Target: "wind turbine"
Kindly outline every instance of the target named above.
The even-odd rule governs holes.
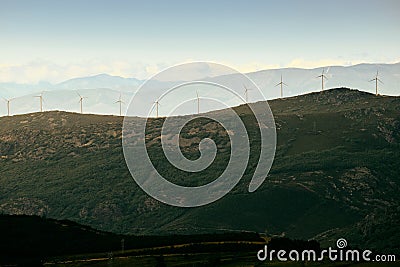
[[[196,98],[197,102],[197,114],[200,114],[200,100],[199,96],[198,91],[196,91],[197,99]]]
[[[13,101],[12,97],[11,99],[2,98],[6,101],[7,105],[7,116],[10,116],[10,103],[12,99]]]
[[[159,100],[157,100],[154,102],[156,105],[156,118],[160,117],[159,116],[159,104],[160,106]]]
[[[245,100],[247,104],[248,102],[248,91],[252,89],[247,88],[247,87],[244,83],[243,85],[245,90],[244,89],[245,96]]]
[[[378,96],[378,81],[383,84],[383,83],[378,77],[378,70],[377,70],[375,78],[370,80],[369,82],[375,81],[376,89],[376,96]]]
[[[41,95],[33,96],[39,98],[40,102],[40,112],[44,111],[43,110],[43,91],[39,94]]]
[[[324,72],[324,68],[323,67],[322,74],[316,77],[317,78],[321,78],[322,82],[322,87],[321,91],[325,90],[324,89],[324,79],[328,79],[325,74]]]
[[[288,85],[284,83],[282,79],[282,74],[281,77],[280,83],[276,84],[275,86],[281,85],[280,86],[281,99],[283,96],[283,85],[288,86]]]
[[[119,100],[114,103],[119,103],[119,106],[120,110],[119,108],[120,112],[119,110],[120,116],[122,116],[122,104],[125,102],[123,102],[121,97],[121,93],[120,92],[119,99]]]
[[[76,90],[76,92],[80,98],[81,99],[77,102],[80,103],[80,112],[82,115],[83,111],[83,99],[88,97],[85,97],[81,96]]]

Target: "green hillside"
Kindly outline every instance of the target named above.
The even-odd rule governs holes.
[[[147,196],[133,181],[125,164],[121,144],[121,128],[123,118],[112,116],[86,115],[62,112],[46,112],[0,118],[0,212],[8,214],[24,214],[71,220],[103,230],[128,234],[168,234],[209,233],[246,230],[305,239],[316,237],[324,244],[331,245],[338,236],[347,238],[350,244],[371,249],[399,252],[400,244],[399,226],[400,210],[400,97],[376,96],[355,90],[341,88],[290,98],[269,101],[276,122],[278,143],[275,161],[266,181],[255,193],[248,193],[247,188],[258,159],[259,144],[257,126],[247,106],[235,108],[245,123],[251,138],[251,157],[244,177],[231,193],[217,202],[198,208],[187,209],[167,206]],[[199,155],[198,148],[199,136],[212,138],[216,140],[219,153],[214,163],[201,173],[195,175],[171,169],[160,149],[159,136],[163,118],[151,120],[147,132],[147,142],[150,155],[159,172],[165,174],[178,184],[203,184],[218,177],[226,165],[230,153],[228,136],[213,121],[197,120],[186,126],[181,137],[182,150],[185,156],[194,159]]]

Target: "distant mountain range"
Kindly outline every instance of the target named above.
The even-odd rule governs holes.
[[[38,99],[31,98],[44,90],[44,110],[50,110],[79,111],[78,96],[74,90],[87,97],[84,103],[84,113],[103,114],[119,114],[119,108],[116,102],[121,92],[124,102],[123,109],[125,109],[133,94],[144,81],[133,78],[125,78],[103,74],[92,76],[71,79],[57,84],[42,82],[35,84],[0,83],[0,97],[9,99],[14,98],[10,103],[11,114],[20,114],[38,111],[39,107]],[[265,70],[246,74],[260,88],[267,99],[272,99],[280,97],[280,88],[275,86],[283,75],[283,81],[289,85],[284,87],[284,97],[293,96],[321,90],[321,80],[317,78],[324,68],[328,79],[325,83],[326,88],[347,87],[357,89],[362,89],[368,92],[375,92],[375,84],[369,81],[375,77],[377,69],[379,72],[379,76],[383,83],[379,85],[379,93],[385,95],[400,95],[400,63],[393,64],[360,64],[346,67],[340,66],[330,66],[312,69],[289,68]],[[158,98],[158,88],[168,88],[180,82],[164,82],[160,81],[154,83],[154,91],[148,93],[143,101],[151,102]],[[228,79],[235,80],[235,74],[230,74],[203,79],[217,83]],[[4,102],[0,107],[0,115],[6,115],[8,110]],[[250,90],[249,101],[254,102],[263,99],[255,99]],[[195,109],[188,109],[183,113],[192,113]],[[186,92],[189,99],[194,92]],[[238,93],[243,95],[243,91]],[[170,107],[164,107],[165,110]]]

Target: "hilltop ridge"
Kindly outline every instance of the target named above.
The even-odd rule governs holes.
[[[0,97],[12,99],[11,114],[21,114],[34,112],[39,110],[39,103],[32,100],[32,96],[37,95],[44,91],[44,110],[54,110],[79,111],[78,100],[76,92],[88,97],[85,101],[85,112],[96,114],[119,114],[119,108],[114,102],[118,100],[120,94],[126,103],[133,97],[134,93],[145,81],[132,78],[125,78],[103,74],[93,76],[73,78],[57,84],[42,83],[38,84],[24,84],[0,83]],[[398,77],[400,70],[400,63],[392,64],[362,64],[351,66],[335,66],[310,69],[298,69],[294,68],[265,70],[246,74],[257,86],[268,100],[279,98],[280,94],[279,88],[274,86],[279,82],[281,74],[284,78],[284,82],[289,85],[283,89],[283,96],[296,96],[315,91],[319,91],[321,87],[320,80],[316,78],[324,68],[328,79],[325,83],[325,88],[336,88],[344,86],[352,88],[358,88],[368,92],[375,92],[375,85],[369,81],[374,77],[378,68],[380,77],[384,84],[379,85],[379,93],[385,95],[400,95]],[[153,101],[159,98],[159,93],[166,88],[172,88],[182,82],[176,81],[169,82],[161,81],[152,81],[152,89],[147,92],[143,101]],[[217,76],[201,77],[205,81],[224,85],[223,81],[228,79],[233,81],[238,77],[233,74]],[[248,98],[251,102],[263,100],[256,98],[256,94],[250,93]],[[7,115],[7,108],[4,104],[0,106],[0,115]],[[190,100],[194,93],[189,90],[181,96]],[[236,92],[243,96],[242,88]],[[194,110],[190,109],[181,114],[190,113]]]
[[[351,243],[387,251],[392,251],[399,247],[396,222],[399,215],[400,165],[400,98],[374,95],[350,89],[335,89],[296,97],[273,100],[268,102],[274,114],[277,130],[277,149],[274,163],[266,181],[255,193],[247,193],[246,186],[257,163],[257,153],[252,153],[247,169],[241,182],[225,197],[210,205],[193,209],[182,209],[165,205],[146,195],[132,179],[124,161],[121,144],[122,117],[71,113],[58,111],[28,114],[0,118],[0,213],[38,215],[59,219],[68,219],[102,230],[133,234],[207,233],[245,230],[306,239],[317,237],[322,243],[331,241],[338,236],[349,235]],[[229,159],[229,140],[216,125],[200,121],[188,126],[183,133],[182,151],[190,158],[197,158],[199,138],[190,132],[197,132],[216,141],[221,153],[211,168],[197,174],[188,174],[172,171],[163,156],[157,137],[163,119],[150,119],[148,137],[151,145],[148,151],[159,171],[169,175],[172,181],[184,182],[212,179],[223,170],[225,161]],[[250,132],[257,132],[245,105],[235,108],[247,125]],[[373,240],[372,232],[387,236],[386,241]],[[258,141],[252,137],[250,141],[252,148],[257,151]]]

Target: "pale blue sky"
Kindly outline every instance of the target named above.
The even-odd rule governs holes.
[[[36,82],[42,80],[57,82],[73,77],[104,73],[130,77],[144,78],[170,65],[192,60],[203,60],[224,63],[246,72],[260,69],[286,67],[303,67],[308,68],[325,65],[344,65],[366,62],[388,63],[400,61],[400,1],[393,0],[369,1],[210,1],[42,1],[26,1],[0,0],[0,82]]]

